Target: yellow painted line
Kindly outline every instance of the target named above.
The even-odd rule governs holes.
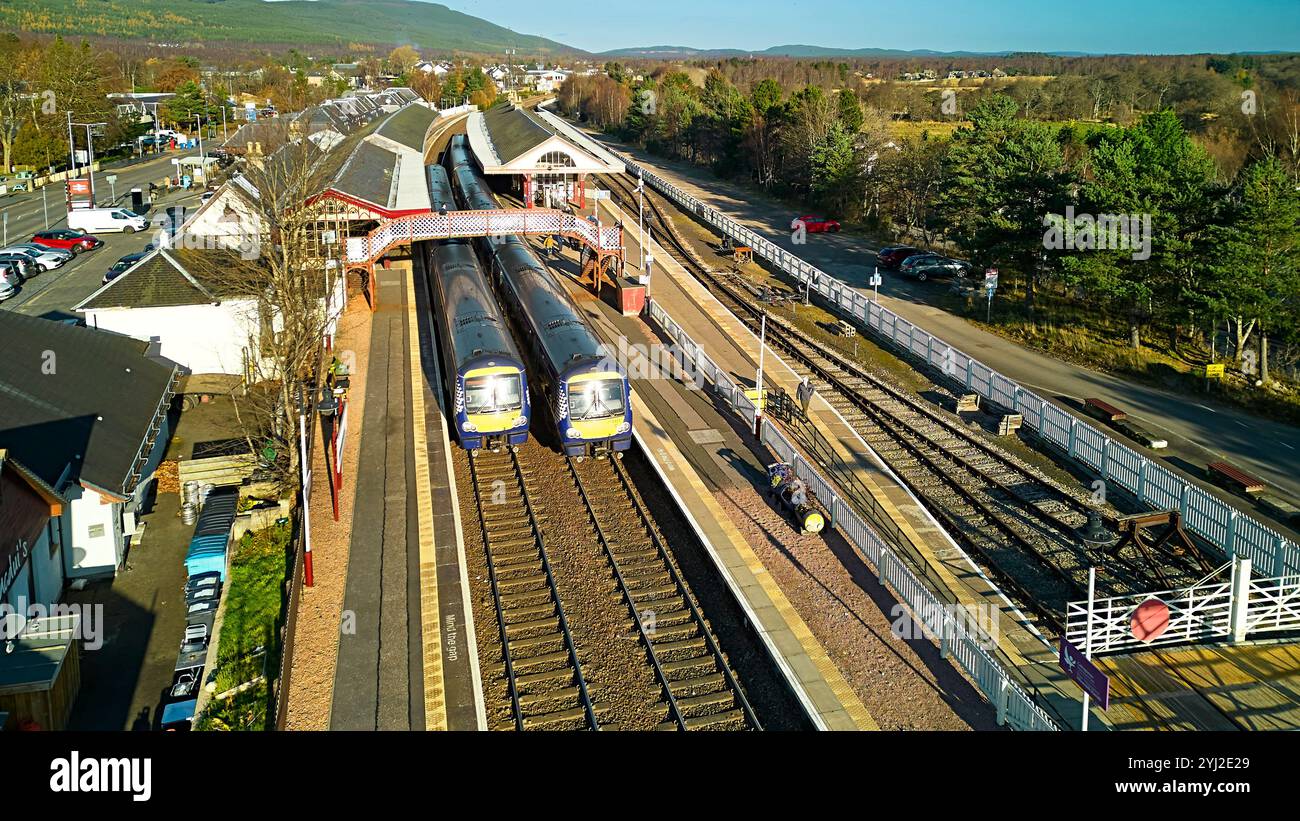
[[[723,575],[786,677],[795,687],[802,702],[813,710],[827,729],[880,730],[879,726],[750,546],[706,487],[638,393],[632,395],[635,420],[634,433],[645,452],[651,456],[655,469],[696,531],[719,571]],[[784,629],[795,639],[839,704],[838,710],[826,704],[812,705],[814,696],[805,685],[820,683],[806,681],[790,664],[785,653],[776,646],[774,635]],[[716,544],[710,540],[682,498],[683,491],[693,494],[703,506],[709,522],[716,523],[725,537],[724,543]],[[744,592],[745,586],[757,583],[780,620],[753,611]],[[748,580],[735,578],[736,566],[725,553],[739,559],[749,576]],[[686,487],[678,488],[679,480]]]
[[[424,382],[419,340],[418,318],[413,269],[405,275],[408,305],[410,383],[412,396],[412,428],[414,452],[416,503],[418,528],[422,649],[425,704],[425,726],[427,730],[443,731],[447,730],[447,720],[443,674],[439,603],[436,572],[436,559],[425,419]]]

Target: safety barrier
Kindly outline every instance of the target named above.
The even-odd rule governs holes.
[[[789,463],[827,509],[831,526],[839,530],[877,573],[880,581],[894,590],[898,598],[925,627],[928,635],[937,637],[942,653],[967,673],[987,699],[997,708],[998,722],[1019,730],[1055,730],[1060,729],[985,648],[993,640],[986,635],[972,633],[963,620],[953,618],[953,609],[922,582],[848,503],[839,497],[834,488],[811,463],[807,461],[774,422],[766,418],[761,429],[761,440],[779,460]],[[757,410],[741,386],[731,379],[654,299],[649,300],[649,317],[675,342],[682,355],[684,372],[700,373],[716,393],[752,428]]]
[[[934,367],[963,388],[1023,416],[1025,425],[1046,441],[1156,510],[1178,509],[1187,528],[1221,550],[1225,559],[1237,554],[1245,557],[1265,576],[1276,577],[1300,573],[1300,546],[1243,512],[1021,386],[986,365],[861,294],[853,288],[804,261],[627,158],[621,158],[630,174],[642,173],[646,182],[683,208],[696,215],[817,294],[844,315],[863,324],[869,331],[912,357]],[[550,112],[542,111],[541,116],[594,151],[610,151]]]

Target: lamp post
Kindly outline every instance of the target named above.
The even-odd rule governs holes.
[[[304,551],[304,585],[311,588],[314,584],[314,578],[311,548],[310,514],[309,507],[310,485],[310,474],[307,463],[308,458],[307,445],[306,408],[299,414],[300,450],[300,468],[302,488],[302,504]]]
[[[638,182],[637,186],[638,200],[638,240],[641,261],[640,268],[644,273],[646,252],[645,247],[644,224],[644,202],[643,198],[644,186],[643,170],[638,169]]]
[[[756,437],[761,435],[761,421],[763,405],[763,371],[765,344],[766,311],[762,311],[759,342],[760,346],[756,378],[755,423],[754,433]]]

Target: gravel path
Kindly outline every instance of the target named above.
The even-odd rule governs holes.
[[[896,600],[839,534],[831,529],[821,534],[799,534],[766,498],[751,488],[730,488],[715,492],[716,498],[867,707],[883,730],[930,730],[997,729],[993,710],[928,640],[905,640],[894,636],[891,627]]]

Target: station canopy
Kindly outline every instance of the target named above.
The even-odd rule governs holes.
[[[624,163],[617,161],[609,162],[587,151],[552,128],[532,112],[516,105],[505,105],[470,114],[467,124],[468,141],[485,174],[532,175],[579,174],[616,174],[625,172]]]

